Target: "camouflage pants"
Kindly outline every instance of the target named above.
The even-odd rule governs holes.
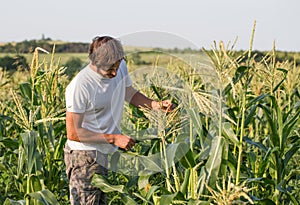
[[[70,196],[70,201],[72,205],[106,205],[106,197],[105,193],[98,188],[91,185],[91,181],[94,173],[100,174],[107,177],[107,169],[104,167],[107,167],[107,155],[95,150],[87,150],[89,151],[81,150],[72,150],[66,145],[64,152],[64,158],[66,166],[66,172],[69,180]]]

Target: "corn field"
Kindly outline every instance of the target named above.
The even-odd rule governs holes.
[[[153,205],[184,204],[188,205],[207,204],[300,204],[300,164],[299,160],[300,136],[300,69],[295,62],[277,62],[275,47],[258,62],[252,52],[252,39],[248,50],[239,56],[232,48],[223,44],[214,44],[211,50],[202,49],[206,57],[199,55],[185,57],[168,54],[168,63],[160,64],[159,53],[156,61],[149,65],[137,68],[128,53],[128,67],[135,87],[148,96],[156,100],[171,99],[176,106],[175,110],[169,113],[144,109],[138,109],[126,104],[123,115],[122,126],[123,133],[136,138],[137,142],[133,149],[127,152],[120,150],[110,156],[109,177],[105,178],[99,175],[94,175],[93,184],[108,194],[108,204],[133,204]],[[2,70],[0,74],[1,99],[0,106],[0,204],[68,204],[68,184],[63,161],[63,148],[66,141],[64,90],[70,80],[65,74],[65,69],[59,65],[59,60],[54,61],[54,50],[50,63],[39,58],[39,52],[46,52],[40,48],[35,49],[29,71],[16,72],[12,75]]]

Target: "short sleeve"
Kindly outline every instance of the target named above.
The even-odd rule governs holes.
[[[88,102],[88,93],[86,89],[82,85],[78,83],[76,78],[74,78],[68,86],[67,86],[65,95],[66,97],[66,107],[67,111],[77,113],[84,113],[86,110]]]
[[[124,74],[125,86],[128,87],[132,86],[132,81],[129,75],[128,70],[126,63],[125,59],[124,61],[123,59],[120,65],[123,73]]]

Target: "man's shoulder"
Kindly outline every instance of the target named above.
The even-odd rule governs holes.
[[[89,65],[85,67],[77,73],[75,77],[73,78],[71,82],[82,83],[89,83],[87,82],[91,81],[91,79],[93,76],[94,75],[90,72],[92,71],[89,66]]]
[[[125,60],[123,59],[120,64],[121,69],[122,68],[126,68],[127,70],[127,64]]]
[[[120,64],[120,67],[119,68],[122,73],[126,75],[128,74],[128,70],[127,65],[125,60],[122,60]]]

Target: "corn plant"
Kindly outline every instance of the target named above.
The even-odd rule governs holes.
[[[265,202],[277,204],[292,202],[297,204],[296,196],[293,188],[287,185],[290,181],[295,178],[296,171],[287,169],[289,161],[296,155],[299,148],[298,136],[299,110],[297,104],[294,103],[300,100],[293,92],[298,93],[297,89],[293,90],[291,86],[296,85],[299,80],[289,81],[286,79],[289,71],[296,72],[289,68],[289,63],[280,63],[276,62],[276,53],[274,47],[271,54],[265,56],[261,62],[255,62],[250,50],[245,58],[230,56],[221,45],[219,51],[210,56],[215,59],[218,59],[213,61],[221,74],[224,66],[230,69],[231,66],[239,65],[236,70],[236,74],[224,89],[230,107],[228,111],[236,126],[230,126],[237,128],[230,132],[232,136],[239,136],[237,162],[234,157],[230,161],[236,163],[236,169],[231,167],[231,171],[236,172],[236,185],[238,185],[242,175],[243,181],[249,179],[254,187],[258,185],[257,190],[252,188],[253,199],[257,200],[261,203]],[[299,79],[299,74],[297,74],[288,77],[294,79]],[[248,159],[249,167],[247,163],[242,164],[244,156]],[[240,59],[245,59],[243,64],[239,63]],[[236,152],[234,146],[233,152],[234,156]],[[286,91],[284,85],[289,86]],[[287,142],[294,142],[288,146]],[[288,104],[283,99],[287,99]]]
[[[222,163],[226,158],[222,157],[228,155],[228,139],[232,140],[236,143],[237,139],[228,134],[226,140],[223,136],[223,126],[225,131],[229,129],[222,121],[223,114],[221,109],[223,102],[219,95],[213,95],[217,91],[206,92],[202,90],[204,86],[201,78],[205,77],[206,79],[210,76],[204,76],[198,74],[193,67],[186,65],[179,65],[178,70],[178,75],[181,75],[181,79],[186,79],[179,81],[175,78],[170,78],[167,71],[163,76],[157,70],[161,72],[162,68],[154,69],[158,72],[145,75],[141,74],[143,82],[149,82],[147,95],[158,100],[168,99],[168,97],[173,97],[174,102],[178,103],[177,111],[169,114],[146,110],[141,113],[134,109],[129,118],[125,122],[128,129],[128,122],[132,121],[138,124],[137,128],[144,128],[150,126],[156,130],[155,137],[148,137],[149,143],[141,144],[141,147],[135,155],[135,159],[144,158],[140,155],[146,155],[150,160],[144,167],[153,167],[153,162],[160,168],[158,173],[144,172],[145,175],[141,175],[135,180],[128,176],[124,183],[130,183],[130,187],[124,186],[120,187],[112,182],[104,181],[101,176],[95,177],[94,183],[108,192],[118,192],[121,194],[117,198],[125,203],[132,200],[140,200],[140,203],[147,204],[171,204],[175,203],[180,204],[193,203],[191,204],[207,203],[209,199],[204,195],[208,192],[205,187],[205,183],[214,187],[219,175],[223,173],[226,168]],[[141,121],[133,119],[136,117],[145,120],[149,119],[148,126],[140,125]],[[159,159],[150,161],[155,153],[160,153]],[[136,183],[140,189],[138,190],[132,189],[132,183]],[[176,65],[169,65],[173,72],[177,69]],[[200,118],[201,114],[206,117]],[[117,200],[114,196],[112,200]],[[214,75],[209,78],[215,78]]]
[[[14,197],[11,199],[7,198],[5,202],[7,204],[14,203],[14,199],[22,198],[26,204],[48,203],[59,204],[56,198],[61,199],[68,195],[60,191],[66,188],[66,180],[63,178],[64,172],[62,159],[63,147],[65,140],[63,136],[64,132],[64,124],[60,121],[64,119],[63,112],[64,101],[60,94],[63,93],[66,81],[62,76],[64,69],[54,64],[53,57],[49,65],[45,62],[40,63],[38,56],[38,51],[43,49],[37,48],[34,53],[33,59],[30,67],[29,82],[23,82],[19,83],[19,89],[10,91],[13,101],[13,105],[9,111],[14,116],[13,119],[15,131],[19,132],[19,141],[12,141],[16,143],[4,148],[16,151],[17,155],[12,152],[4,158],[16,159],[16,162],[11,161],[2,163],[4,170],[14,177],[16,182],[9,187],[20,193],[14,196],[9,193],[10,189],[6,191],[6,195]],[[14,139],[5,136],[6,139]]]
[[[137,142],[134,148],[127,152],[119,151],[110,156],[110,170],[108,178],[95,174],[93,183],[108,194],[108,204],[189,204],[298,204],[300,197],[299,177],[300,119],[299,91],[300,73],[296,62],[279,62],[276,57],[275,43],[271,51],[257,62],[252,47],[255,28],[254,24],[249,50],[238,54],[234,50],[234,44],[214,43],[211,50],[202,49],[207,56],[203,59],[203,53],[195,56],[177,56],[172,54],[160,53],[154,63],[140,69],[128,61],[129,70],[134,70],[130,74],[136,88],[148,96],[159,101],[170,99],[178,107],[170,113],[145,109],[138,109],[126,104],[121,127],[123,133],[135,137]],[[50,62],[40,61],[38,52],[43,50],[38,48],[34,52],[30,70],[10,76],[4,71],[0,72],[0,92],[5,98],[0,104],[0,184],[3,188],[0,192],[0,202],[7,204],[68,204],[67,182],[62,157],[65,140],[64,107],[64,92],[68,79],[63,75],[64,71],[53,59],[54,51]],[[163,63],[159,60],[164,55]],[[148,54],[144,51],[141,56]]]

